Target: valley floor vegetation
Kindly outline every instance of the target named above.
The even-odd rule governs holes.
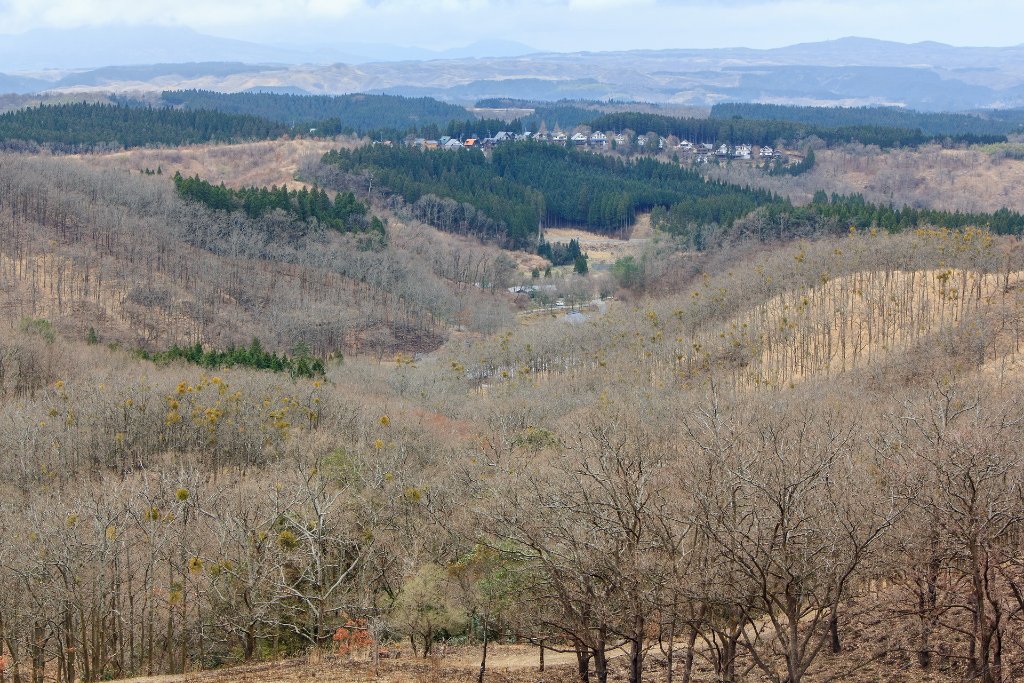
[[[980,231],[921,230],[901,235],[860,233],[764,250],[751,244],[699,260],[670,251],[661,295],[622,304],[580,326],[557,320],[516,327],[478,344],[450,343],[439,353],[386,365],[351,359],[309,380],[242,368],[210,370],[173,362],[156,365],[105,345],[70,340],[42,323],[24,325],[0,344],[1,478],[0,633],[7,674],[22,680],[91,680],[186,671],[337,648],[336,633],[352,624],[384,648],[422,657],[452,641],[477,648],[486,681],[488,643],[513,641],[570,653],[574,664],[552,667],[553,680],[704,681],[951,680],[1008,681],[1024,676],[1024,572],[1020,544],[1024,513],[1020,379],[1022,254],[1017,241]]]

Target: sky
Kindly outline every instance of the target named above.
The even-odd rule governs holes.
[[[611,50],[649,48],[773,47],[851,36],[859,36],[907,42],[931,40],[957,45],[1003,46],[1024,43],[1024,1],[1020,0],[0,0],[0,33],[17,33],[40,28],[156,25],[186,27],[209,34],[264,43],[299,46],[322,43],[364,42],[441,49],[494,40],[517,41],[545,51]]]

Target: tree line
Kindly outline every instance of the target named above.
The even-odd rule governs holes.
[[[60,152],[80,152],[99,148],[114,149],[158,145],[176,146],[214,142],[234,142],[277,138],[292,131],[288,126],[251,115],[226,113],[209,110],[190,111],[114,104],[81,103],[42,105],[0,114],[0,142],[8,147],[22,143],[33,143]]]
[[[258,92],[224,93],[202,90],[163,91],[161,98],[167,105],[188,110],[209,110],[253,116],[285,124],[302,132],[315,127],[318,134],[331,136],[344,133],[366,134],[375,131],[387,130],[402,131],[430,125],[445,126],[451,121],[467,118],[465,108],[427,97],[416,98],[391,95],[355,94],[334,96],[326,95],[304,95]]]
[[[916,129],[929,136],[949,136],[955,139],[961,136],[1003,136],[1024,130],[1024,122],[1007,115],[995,116],[984,113],[921,112],[900,107],[824,107],[752,103],[721,103],[713,106],[710,115],[712,119],[742,119],[786,121],[827,128],[842,128],[852,126]]]
[[[632,112],[604,114],[588,123],[595,130],[628,130],[652,132],[665,137],[671,135],[697,143],[776,145],[781,140],[793,143],[814,136],[831,146],[857,142],[882,148],[915,147],[932,142],[941,142],[950,137],[959,144],[986,144],[1006,141],[1006,136],[989,134],[927,135],[920,130],[876,125],[850,125],[830,127],[784,120],[758,120],[742,118],[680,118],[661,115]]]
[[[718,247],[728,242],[753,237],[763,242],[826,235],[840,235],[852,230],[878,230],[894,233],[925,227],[934,227],[958,230],[969,228],[983,228],[995,234],[1019,236],[1024,233],[1024,214],[1004,208],[991,213],[980,213],[906,207],[870,203],[861,195],[831,195],[819,190],[808,205],[797,206],[786,200],[779,199],[761,206],[730,226],[718,225],[711,221],[700,222],[692,220],[692,215],[677,205],[667,207],[659,206],[652,211],[652,224],[658,229],[681,238],[694,249],[701,250]]]

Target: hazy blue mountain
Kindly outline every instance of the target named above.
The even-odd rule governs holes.
[[[56,88],[83,86],[101,86],[126,81],[148,81],[157,79],[172,78],[186,79],[204,77],[226,77],[241,74],[258,74],[266,67],[238,62],[190,62],[186,63],[116,66],[71,73],[47,87]]]
[[[28,77],[4,74],[0,72],[0,93],[4,93],[25,94],[37,92],[51,86],[51,82],[40,79]]]
[[[185,28],[150,26],[110,26],[95,28],[57,29],[39,29],[20,34],[0,36],[0,72],[52,69],[77,69],[121,65],[163,64],[181,62],[230,62],[294,64],[311,63],[318,64],[518,56],[537,52],[528,46],[510,41],[481,41],[468,46],[439,51],[393,45],[343,42],[318,44],[292,43],[264,44],[207,35]]]
[[[131,30],[99,29],[26,33],[0,45],[0,72],[11,74],[0,81],[0,91],[29,92],[40,89],[131,91],[202,88],[229,91],[256,89],[280,92],[323,94],[378,92],[433,96],[462,103],[482,98],[507,96],[538,100],[569,98],[612,99],[705,106],[724,101],[857,105],[895,105],[930,111],[1024,107],[1024,47],[955,47],[933,42],[906,44],[862,38],[850,38],[764,50],[743,48],[647,50],[571,53],[537,53],[517,42],[491,41],[445,51],[364,43],[343,43],[262,45],[216,38],[181,29],[146,29]],[[39,75],[14,73],[27,64],[63,67],[65,72]],[[105,62],[122,66],[67,71],[68,66]],[[53,52],[52,44],[64,44],[68,48]]]
[[[294,50],[205,35],[186,28],[109,26],[96,28],[56,29],[39,29],[16,35],[4,35],[0,41],[0,72],[25,71],[45,69],[75,69],[122,65],[156,64],[182,62],[197,62],[300,63],[307,60],[303,53]]]
[[[538,51],[521,43],[511,41],[496,40],[475,42],[471,45],[443,50],[430,50],[425,48],[401,46],[389,44],[352,42],[320,43],[300,46],[289,43],[279,43],[281,47],[301,52],[307,56],[306,61],[313,63],[339,63],[357,64],[379,62],[418,61],[445,59],[460,59],[514,57],[533,54]]]

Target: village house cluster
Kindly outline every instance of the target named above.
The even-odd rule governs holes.
[[[405,140],[407,145],[426,150],[454,150],[471,148],[490,149],[502,144],[518,141],[534,141],[557,145],[604,149],[611,145],[621,148],[627,145],[633,145],[639,149],[644,149],[656,139],[658,150],[671,149],[697,163],[707,163],[713,160],[750,160],[755,159],[768,160],[781,156],[780,152],[771,147],[746,144],[733,145],[723,144],[716,146],[710,143],[694,143],[687,140],[672,142],[663,136],[639,135],[629,135],[625,133],[585,132],[568,133],[563,131],[514,133],[509,131],[501,131],[491,137],[461,139],[445,136],[438,139],[429,139],[411,136]]]

